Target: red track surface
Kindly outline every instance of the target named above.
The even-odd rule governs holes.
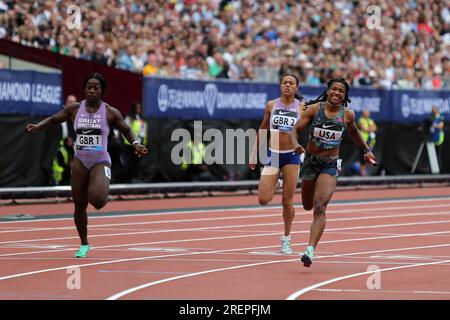
[[[283,228],[280,208],[262,207],[256,206],[256,196],[128,201],[110,202],[102,212],[122,211],[129,215],[100,217],[90,208],[89,236],[93,249],[85,260],[72,258],[79,244],[72,218],[0,222],[0,299],[203,299],[262,300],[305,299],[450,299],[450,188],[437,188],[338,191],[328,209],[327,225],[311,268],[304,268],[299,261],[299,254],[306,246],[312,214],[298,206],[292,234],[294,255],[281,255],[277,253]],[[72,213],[72,204],[4,206],[0,208],[0,217],[10,214],[26,213],[41,216]],[[73,275],[67,269],[76,265],[80,272],[80,289],[69,289],[67,285]],[[132,210],[172,210],[167,213],[133,214]],[[370,284],[377,284],[374,277],[379,277],[379,288],[370,289]],[[277,196],[271,203],[279,206],[281,197]],[[367,270],[371,265],[379,269],[375,274]],[[245,206],[227,211],[223,206]],[[387,199],[384,201],[365,201],[371,199]],[[180,211],[190,207],[192,212]],[[348,200],[345,204],[337,200]]]

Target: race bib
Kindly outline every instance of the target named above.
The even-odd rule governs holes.
[[[303,164],[304,162],[305,157],[305,153],[301,153],[300,156],[300,163]]]
[[[78,129],[77,132],[77,137],[76,142],[77,150],[101,151],[103,151],[101,129]]]
[[[297,120],[297,112],[293,111],[289,111],[281,109],[276,109],[273,114],[272,118],[271,119],[271,124],[273,129],[278,129],[279,131],[288,132],[292,131],[293,128]]]
[[[323,128],[315,127],[317,128],[314,128],[313,136],[327,142],[339,142],[342,136],[342,132],[340,131],[330,130]]]
[[[105,175],[110,181],[111,179],[111,169],[109,167],[105,166],[104,167]]]
[[[342,159],[338,159],[337,162],[337,169],[339,173],[342,171]]]

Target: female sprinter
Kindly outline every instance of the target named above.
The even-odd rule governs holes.
[[[37,124],[29,124],[25,127],[27,132],[41,131],[53,126],[69,120],[73,121],[76,134],[76,149],[72,169],[71,189],[75,208],[74,215],[75,224],[81,241],[81,246],[75,254],[76,258],[85,258],[90,248],[87,235],[88,216],[86,210],[89,202],[98,210],[105,206],[108,200],[108,194],[111,175],[111,160],[107,148],[108,135],[111,125],[115,125],[133,146],[138,157],[145,154],[149,151],[139,143],[119,111],[101,100],[106,88],[106,82],[101,74],[95,73],[86,78],[84,85],[86,100],[69,104],[62,110],[54,115],[43,120]]]
[[[365,160],[376,166],[375,157],[356,128],[354,112],[347,108],[349,90],[349,86],[344,79],[340,78],[328,82],[326,91],[321,94],[318,99],[306,103],[307,108],[303,113],[301,118],[296,124],[290,136],[294,149],[299,153],[303,152],[303,147],[297,143],[297,133],[310,125],[309,132],[309,138],[301,174],[302,182],[302,203],[305,210],[313,210],[314,218],[310,230],[310,237],[306,252],[302,255],[301,260],[306,268],[311,266],[315,249],[325,228],[326,220],[326,207],[336,189],[337,177],[340,170],[339,149],[344,129],[347,128],[349,134],[356,144],[365,150],[364,154]]]
[[[290,233],[295,214],[293,203],[293,199],[298,179],[301,160],[300,155],[295,152],[294,146],[290,140],[290,133],[303,112],[303,103],[298,100],[296,94],[299,83],[297,78],[294,75],[286,74],[281,77],[281,97],[270,101],[266,104],[264,117],[259,128],[259,133],[255,144],[252,151],[250,169],[254,170],[256,166],[256,156],[259,146],[265,145],[262,140],[267,136],[267,130],[270,126],[270,139],[268,161],[265,165],[262,171],[259,183],[258,192],[258,200],[261,205],[266,205],[272,200],[275,191],[280,185],[278,181],[280,171],[282,172],[283,180],[282,204],[283,208],[284,234],[281,239],[281,253],[286,254],[292,253]],[[296,143],[296,147],[301,147]]]

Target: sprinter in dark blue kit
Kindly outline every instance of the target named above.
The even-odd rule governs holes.
[[[326,222],[326,208],[335,190],[340,169],[339,147],[343,137],[343,133],[346,128],[350,136],[358,146],[364,149],[364,158],[375,166],[375,157],[371,150],[364,141],[356,126],[354,112],[347,108],[347,104],[351,101],[348,96],[349,86],[344,79],[340,78],[328,82],[326,91],[321,94],[318,99],[304,104],[307,108],[303,113],[301,118],[296,124],[290,135],[291,141],[297,153],[303,152],[303,147],[298,144],[298,133],[309,125],[309,139],[306,149],[305,159],[301,169],[302,187],[302,203],[305,210],[313,210],[314,218],[310,230],[310,237],[306,252],[302,255],[301,260],[306,267],[311,267],[314,251],[324,231]]]

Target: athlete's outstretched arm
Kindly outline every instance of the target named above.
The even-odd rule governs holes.
[[[148,153],[148,149],[140,143],[136,137],[135,136],[130,127],[125,121],[123,118],[122,114],[116,109],[112,107],[110,107],[111,112],[112,111],[113,115],[113,119],[112,124],[116,126],[122,134],[133,147],[135,151],[135,153],[139,156],[144,155]]]
[[[79,103],[72,103],[64,108],[64,109],[53,115],[44,119],[36,124],[29,124],[25,127],[27,132],[42,131],[47,129],[52,126],[71,120],[72,116],[79,105]]]
[[[355,123],[355,115],[353,111],[346,108],[345,113],[345,119],[347,127],[348,132],[350,136],[357,146],[364,149],[365,151],[364,157],[366,161],[370,162],[373,166],[376,162],[376,158],[367,144],[364,140]]]

